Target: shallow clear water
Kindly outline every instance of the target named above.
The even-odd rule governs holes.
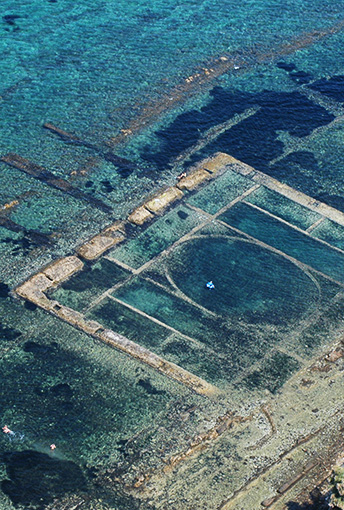
[[[344,67],[343,0],[221,2],[217,0],[89,1],[74,4],[66,0],[2,1],[0,27],[1,75],[0,96],[0,154],[15,153],[46,169],[41,180],[0,162],[0,274],[1,424],[8,424],[17,434],[11,442],[6,435],[0,437],[1,479],[0,509],[40,507],[39,498],[48,491],[44,480],[37,498],[30,500],[30,484],[21,492],[15,479],[27,478],[27,465],[34,461],[40,467],[32,482],[34,486],[55,459],[60,482],[50,487],[52,496],[63,497],[66,492],[94,492],[89,469],[118,465],[126,441],[142,430],[156,430],[180,399],[191,407],[198,398],[183,387],[42,312],[8,297],[8,291],[51,260],[72,253],[75,247],[118,218],[123,218],[148,194],[163,185],[174,183],[180,170],[220,149],[264,172],[344,211],[343,163]],[[171,259],[158,259],[137,279],[115,262],[122,262],[137,270],[194,228],[203,225],[207,216],[189,205],[212,215],[253,185],[239,175],[229,172],[146,229],[133,229],[130,240],[54,292],[55,299],[88,315],[228,391],[241,370],[246,391],[276,391],[299,366],[296,360],[276,349],[278,343],[307,358],[317,351],[340,322],[342,301],[330,306],[343,281],[343,254],[316,239],[343,250],[343,227],[326,219],[306,235],[245,203],[232,207],[216,223],[204,225],[196,238],[174,250]],[[261,187],[247,201],[303,230],[313,225],[319,216]],[[102,496],[112,508],[136,508],[118,489]],[[52,175],[68,181],[83,199],[50,186]],[[203,280],[214,279],[222,306],[204,289]],[[286,254],[282,255],[247,241],[245,233]],[[62,137],[42,125],[49,122],[68,133]],[[77,485],[69,487],[64,474],[73,472]],[[59,444],[55,458],[48,448],[51,442]],[[218,267],[224,268],[220,282],[213,276]],[[128,305],[156,319],[159,323],[135,312]],[[235,276],[226,263],[228,257],[236,268]],[[252,361],[261,363],[259,370],[250,369]],[[90,204],[96,198],[102,202],[102,208]],[[117,285],[106,297],[102,293]],[[188,272],[193,261],[197,270]],[[289,275],[288,286],[280,287]]]

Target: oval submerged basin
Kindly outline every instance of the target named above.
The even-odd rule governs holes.
[[[284,323],[314,311],[319,301],[319,292],[316,282],[301,267],[284,256],[248,240],[223,237],[203,237],[189,240],[176,247],[169,257],[167,264],[167,271],[178,288],[192,300],[211,311],[224,316],[232,316],[237,318],[244,315],[247,320],[261,320],[274,323]],[[208,289],[205,284],[212,280],[215,289]]]

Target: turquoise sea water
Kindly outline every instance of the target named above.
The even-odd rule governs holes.
[[[240,6],[233,2],[149,2],[85,2],[73,4],[59,0],[55,2],[3,2],[1,27],[2,64],[0,148],[2,154],[14,152],[69,182],[90,196],[100,199],[113,210],[109,212],[87,207],[87,201],[78,200],[1,163],[1,204],[17,199],[19,203],[5,215],[17,225],[2,220],[0,231],[3,255],[16,253],[16,268],[1,264],[0,275],[12,285],[29,274],[28,265],[36,267],[67,251],[69,244],[77,244],[113,219],[124,215],[147,193],[159,184],[170,182],[179,171],[179,166],[219,149],[229,153],[337,205],[341,202],[340,181],[336,171],[341,165],[341,120],[331,125],[335,114],[307,98],[313,83],[341,73],[342,2],[271,2],[246,2]],[[219,126],[251,108],[259,110],[230,129],[219,131]],[[79,142],[63,139],[42,127],[47,121],[79,138]],[[109,161],[109,153],[125,156],[133,166],[116,165]],[[227,58],[237,68],[221,69],[220,56]],[[341,113],[340,91],[336,97],[337,115]],[[309,140],[310,133],[321,125],[326,127]],[[214,69],[214,74],[204,75],[204,69]],[[37,239],[36,231],[44,233],[47,237]],[[188,76],[201,75],[188,84]],[[121,131],[129,129],[132,133],[125,137]],[[341,89],[341,81],[334,88]]]
[[[93,483],[94,470],[123,464],[150,445],[147,431],[166,427],[167,415],[183,403],[186,408],[199,403],[195,395],[147,368],[25,304],[13,300],[7,292],[52,259],[72,253],[75,247],[116,219],[122,218],[149,193],[166,184],[174,183],[179,170],[216,151],[223,151],[339,209],[344,210],[343,146],[344,84],[344,1],[316,0],[179,1],[175,0],[134,1],[2,0],[0,24],[0,123],[0,156],[13,152],[67,181],[84,194],[83,200],[49,186],[45,177],[42,181],[0,162],[0,313],[1,388],[0,425],[8,425],[18,434],[12,439],[4,435],[0,439],[0,509],[40,509],[69,492],[95,494],[112,508],[135,508],[135,503],[122,494],[120,487],[98,494]],[[131,259],[135,269],[189,229],[201,223],[202,218],[190,212],[186,223],[180,220],[184,207],[172,212],[163,227],[151,227],[124,246],[118,260],[136,250]],[[280,249],[286,228],[258,213],[251,217],[253,208],[243,204],[226,212],[223,221],[265,242],[276,239],[271,245]],[[289,255],[342,283],[342,252],[328,252],[301,234],[295,232]],[[72,283],[67,305],[83,310],[90,298],[103,291],[102,275],[116,283],[128,275],[108,261],[90,269],[75,297]],[[270,196],[252,195],[251,204],[269,203],[267,210],[304,229],[317,220],[316,214],[304,215]],[[190,244],[177,254],[172,269],[182,291],[205,306],[207,296],[195,296],[195,278],[206,271],[199,260],[198,273],[184,280],[181,261],[198,247]],[[168,335],[162,325],[146,330],[146,346],[155,335],[165,339],[161,351],[175,360],[186,358],[181,337]],[[315,295],[312,282],[290,263],[284,260],[275,279],[266,283],[278,293],[278,279],[291,269],[297,285]],[[119,332],[126,332],[135,319],[114,300],[106,310]],[[311,233],[342,249],[341,228],[329,222],[318,227]],[[212,201],[201,194],[189,202],[213,215],[221,205],[221,188],[215,182]],[[173,306],[162,289],[156,315],[174,327]],[[254,310],[264,315],[268,306],[261,304],[264,289],[258,286],[256,295],[241,294],[237,298],[244,310],[247,296]],[[287,289],[273,300],[274,315],[284,310],[283,299],[293,293]],[[47,121],[78,138],[62,138],[42,126]],[[143,439],[136,451],[128,453],[127,441],[142,431]],[[217,241],[216,248],[225,259],[234,245],[243,245]],[[199,328],[201,341],[208,338],[201,325],[190,322],[187,336]],[[247,380],[247,387],[265,386],[254,373]],[[134,283],[125,298],[139,307]],[[211,378],[217,367],[201,365],[200,373]],[[252,247],[246,261],[235,260],[245,269],[255,255]],[[58,480],[43,479],[41,474],[51,468]],[[268,268],[274,255],[262,255],[260,263]],[[239,177],[227,186],[247,190]],[[51,442],[59,444],[56,455],[48,450]],[[96,197],[105,207],[96,207],[89,202]],[[135,249],[144,241],[150,252]],[[298,368],[293,359],[285,372]],[[231,297],[221,288],[225,304]],[[285,363],[272,353],[276,365]],[[66,483],[72,472],[75,485]],[[224,311],[209,305],[217,314]],[[33,462],[38,472],[29,471]],[[228,364],[221,371],[226,378]]]

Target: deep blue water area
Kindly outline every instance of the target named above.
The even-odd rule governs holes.
[[[38,310],[34,305],[17,302],[10,297],[10,290],[50,261],[74,252],[74,248],[115,220],[126,216],[148,193],[174,182],[180,171],[216,151],[224,151],[262,171],[344,211],[343,137],[344,93],[344,0],[245,0],[241,2],[212,0],[84,0],[78,3],[67,0],[2,0],[0,12],[0,157],[13,153],[32,162],[30,175],[0,160],[0,278],[1,426],[8,424],[18,433],[16,442],[0,436],[0,510],[42,509],[52,498],[41,499],[44,493],[60,499],[70,492],[94,493],[89,468],[116,464],[123,456],[123,444],[138,431],[155,427],[179,398],[193,405],[194,395],[161,376]],[[90,267],[60,291],[66,304],[82,310],[87,302],[128,275],[107,260]],[[288,239],[294,238],[293,248],[282,246],[287,253],[342,282],[342,254],[288,229]],[[222,220],[266,242],[273,236],[279,249],[287,227],[266,217],[248,205],[229,210]],[[254,371],[244,382],[248,389],[268,385],[273,392],[276,373],[283,365],[283,381],[299,366],[277,353],[270,354],[275,371],[267,366],[265,379]],[[247,297],[254,313],[268,316],[268,310],[258,308],[267,288],[257,288],[256,295],[249,297],[249,259],[233,259],[243,270],[243,294],[236,297],[244,315]],[[133,313],[115,301],[109,301],[98,314],[124,333],[132,327]],[[185,339],[168,337],[164,327],[154,323],[143,335],[147,346],[154,345],[153,336],[158,334],[166,340],[161,352],[173,355],[185,347]],[[205,306],[209,295],[195,295],[194,280],[185,278],[179,258],[169,270],[185,293]],[[167,307],[178,307],[179,300],[155,291],[156,315],[172,325],[175,317]],[[299,299],[311,284],[293,263],[283,259],[276,277],[282,279],[291,267],[300,288]],[[184,336],[197,330],[201,340],[207,342],[213,321],[207,316],[202,323],[185,323]],[[134,508],[137,504],[116,492],[104,498],[112,508]],[[215,243],[223,265],[227,252],[239,243]],[[182,247],[187,256],[197,258],[197,244]],[[285,296],[275,294],[279,309],[292,290],[285,288]],[[148,241],[159,238],[153,228],[145,234]],[[54,457],[48,446],[56,440],[59,453]],[[202,367],[204,375],[216,373],[214,365]],[[131,302],[139,296],[133,284],[129,293]],[[206,268],[199,259],[199,274],[206,277]],[[182,222],[173,217],[174,235]],[[255,261],[256,247],[250,245],[249,254]],[[230,298],[225,289],[219,289],[231,307]],[[132,339],[139,341],[141,321]],[[151,292],[150,284],[145,283],[146,296]],[[196,225],[199,219],[190,216],[188,220]],[[190,303],[190,318],[196,317]],[[221,333],[213,337],[221,344]],[[116,445],[109,454],[107,444]],[[276,283],[266,278],[267,287]],[[215,313],[225,314],[214,305]],[[203,246],[210,260],[208,245]],[[331,231],[322,234],[328,240]]]
[[[149,155],[147,147],[144,157],[158,165],[162,171],[173,158],[190,146],[196,144],[203,133],[215,125],[223,122],[253,106],[259,106],[260,110],[252,116],[246,119],[219,136],[214,142],[207,145],[204,151],[200,151],[199,157],[211,154],[217,151],[227,152],[235,157],[248,163],[260,170],[266,171],[271,160],[283,153],[283,143],[276,138],[279,131],[286,131],[291,135],[301,138],[307,136],[316,128],[330,123],[335,118],[323,108],[315,104],[298,92],[286,92],[264,91],[258,94],[247,94],[217,87],[211,90],[212,101],[198,111],[191,111],[181,115],[166,129],[157,134],[162,140],[160,152]]]
[[[330,78],[328,77],[316,81],[312,84],[310,86],[313,90],[317,91],[339,102],[344,103],[344,76],[334,76]]]

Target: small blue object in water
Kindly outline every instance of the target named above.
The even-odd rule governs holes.
[[[210,282],[207,282],[206,287],[209,289],[215,289],[215,286],[213,282],[212,281],[208,281]]]

